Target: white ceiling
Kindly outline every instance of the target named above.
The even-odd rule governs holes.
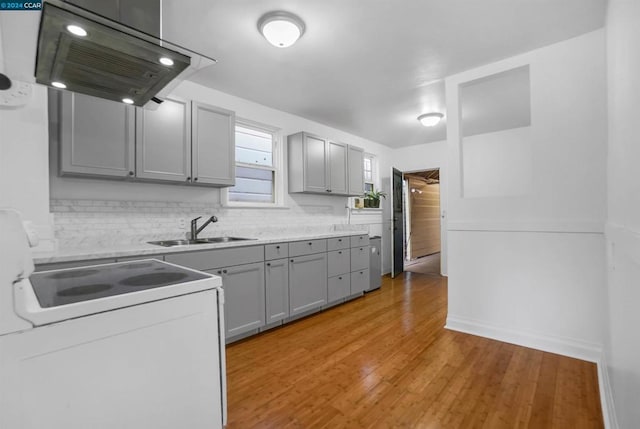
[[[441,140],[446,137],[444,123],[430,129],[422,127],[416,119],[419,114],[434,111],[445,112],[443,77],[594,30],[604,25],[606,0],[306,0],[189,0],[188,2],[164,1],[163,37],[217,59],[219,63],[195,75],[193,80],[225,92],[326,124],[392,147],[399,147]],[[267,43],[258,32],[256,25],[261,15],[272,10],[284,10],[297,14],[306,22],[306,32],[296,45],[286,49],[278,49]]]

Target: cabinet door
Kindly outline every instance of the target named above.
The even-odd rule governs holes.
[[[249,264],[209,271],[222,277],[222,281],[225,297],[225,303],[224,307],[226,336],[231,337],[265,326],[265,311],[264,262]]]
[[[361,196],[364,192],[364,174],[363,170],[364,150],[360,148],[349,145],[348,150],[348,195]]]
[[[134,175],[134,152],[135,134],[134,108],[124,104],[80,94],[50,90],[51,97],[59,97],[58,110],[60,149],[60,174],[77,174],[112,177],[126,177]]]
[[[349,249],[345,249],[343,250],[339,250],[328,252],[328,276],[331,277],[339,275],[348,273],[351,271],[350,262],[350,255],[351,253]]]
[[[191,111],[187,102],[175,99],[167,99],[155,110],[136,109],[136,176],[140,178],[178,182],[189,182],[191,178]]]
[[[195,102],[192,102],[192,135],[193,179],[194,183],[209,184],[231,186],[235,185],[235,114],[231,111]]]
[[[272,323],[288,317],[289,313],[289,292],[288,259],[283,259],[273,260],[266,263],[265,271],[266,303],[266,323]]]
[[[351,251],[350,259],[351,267],[351,271],[361,270],[370,268],[369,267],[370,258],[369,253],[369,246],[363,246],[359,247],[350,249]]]
[[[328,167],[329,189],[332,194],[347,194],[348,191],[347,186],[347,144],[339,143],[329,141],[327,146],[328,148]]]
[[[292,316],[321,306],[327,303],[327,257],[325,253],[297,257],[289,259],[289,282],[290,304],[290,313]]]
[[[320,192],[324,193],[328,191],[327,168],[327,161],[326,140],[312,135],[304,134],[303,151],[304,165],[303,169],[304,179],[304,192]]]
[[[351,273],[350,287],[350,291],[351,295],[353,295],[364,292],[364,291],[369,289],[370,278],[369,277],[369,269],[356,271]]]

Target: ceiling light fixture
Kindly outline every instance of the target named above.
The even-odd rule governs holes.
[[[69,32],[77,36],[84,37],[88,34],[87,33],[85,29],[79,26],[75,25],[68,25],[66,28]]]
[[[431,112],[433,113],[428,113],[420,115],[417,119],[420,121],[423,126],[428,127],[432,127],[436,125],[441,121],[444,116],[442,113],[436,112]]]
[[[163,57],[159,59],[159,61],[160,63],[166,66],[172,66],[174,65],[174,61],[170,58],[166,57]]]
[[[123,103],[128,104],[132,104],[135,102],[132,99],[128,98],[123,98],[122,101]]]
[[[55,81],[50,84],[53,86],[53,87],[63,89],[67,88],[67,87],[64,83]]]
[[[268,12],[260,18],[258,22],[258,29],[268,42],[279,48],[285,48],[292,45],[304,34],[305,28],[304,22],[297,16],[288,12],[282,11]]]

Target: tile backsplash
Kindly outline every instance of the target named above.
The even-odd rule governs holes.
[[[189,224],[191,219],[201,215],[205,219],[212,215],[217,216],[218,222],[210,225],[199,235],[203,237],[212,236],[246,236],[254,238],[266,237],[280,234],[295,235],[328,232],[336,230],[353,229],[367,230],[365,225],[349,225],[347,209],[338,214],[333,206],[314,205],[300,206],[293,208],[229,208],[203,203],[84,200],[50,200],[51,211],[54,216],[55,234],[59,247],[76,247],[102,245],[128,244],[152,240],[185,238],[189,232]]]

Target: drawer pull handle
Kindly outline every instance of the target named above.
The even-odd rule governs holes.
[[[339,280],[342,280],[342,277],[339,277]]]
[[[342,254],[342,251],[339,251],[338,254]]]
[[[295,261],[292,259],[289,261],[292,263]]]
[[[271,266],[271,263],[268,263],[265,265],[270,266]]]
[[[217,273],[218,274],[222,274],[222,270],[218,270]]]
[[[307,244],[311,246],[312,244],[312,242],[310,242]]]
[[[277,247],[276,245],[276,249],[280,249],[280,248],[279,244]]]
[[[338,239],[338,242],[342,242],[342,239]]]
[[[223,273],[226,274],[227,272],[226,268],[224,271],[223,269]]]

